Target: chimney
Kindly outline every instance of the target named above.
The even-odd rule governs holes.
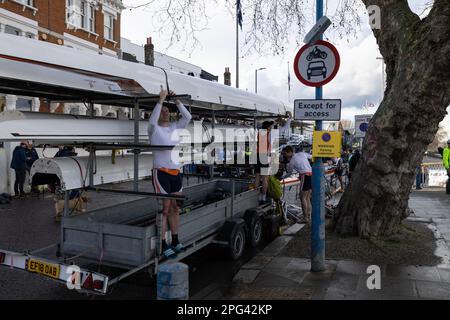
[[[154,66],[154,45],[152,44],[152,40],[150,36],[148,39],[147,37],[147,43],[144,47],[145,55],[145,64],[147,65]]]
[[[224,84],[230,86],[231,86],[231,74],[229,70],[229,67],[227,67],[225,68],[224,79]]]

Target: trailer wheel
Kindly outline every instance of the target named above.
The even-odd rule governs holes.
[[[257,247],[261,241],[263,236],[263,223],[261,218],[258,212],[252,211],[248,211],[245,215],[244,220],[246,221],[248,232],[248,237],[247,237],[249,245],[252,247]]]
[[[230,241],[228,251],[228,255],[230,259],[235,260],[239,259],[242,255],[245,248],[245,244],[246,240],[245,231],[242,225],[236,224],[231,235],[230,236]]]

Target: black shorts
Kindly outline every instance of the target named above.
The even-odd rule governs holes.
[[[300,191],[308,191],[312,189],[312,179],[310,175],[304,175],[304,174],[300,176]]]
[[[157,169],[153,169],[153,183],[156,193],[167,194],[178,193],[182,191],[182,174],[174,175],[170,174]]]
[[[335,172],[337,176],[343,176],[344,170],[342,169],[336,169]]]

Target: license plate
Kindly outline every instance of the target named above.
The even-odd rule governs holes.
[[[51,264],[32,259],[28,260],[27,270],[30,272],[38,273],[49,277],[59,279],[60,271],[60,267],[59,265]]]

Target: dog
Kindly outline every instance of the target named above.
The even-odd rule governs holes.
[[[89,198],[84,194],[83,193],[80,197],[69,200],[69,213],[71,216],[74,215],[81,214],[86,212],[86,204],[89,200]],[[64,211],[65,201],[63,200],[59,200],[55,199],[55,208],[56,212],[55,219],[56,222],[59,222],[61,218]]]

